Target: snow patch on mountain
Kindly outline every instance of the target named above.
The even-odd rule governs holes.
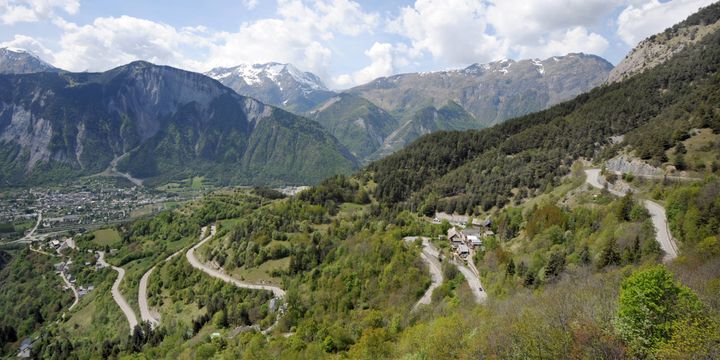
[[[538,74],[539,72],[542,76],[543,75],[545,71],[541,60],[539,59],[533,59],[532,61],[533,65],[537,68]]]
[[[282,82],[286,80],[284,75],[288,76],[303,87],[309,90],[328,90],[318,77],[310,73],[304,72],[290,64],[270,63],[264,64],[242,64],[234,67],[226,68],[216,68],[205,74],[217,80],[225,79],[232,76],[236,76],[242,78],[245,83],[250,86],[262,84],[266,79],[276,84],[282,89]]]

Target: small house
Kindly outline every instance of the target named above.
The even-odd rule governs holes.
[[[25,338],[21,343],[17,356],[19,358],[30,358],[33,343],[31,338]]]
[[[448,230],[448,239],[451,243],[452,246],[456,247],[462,244],[464,244],[463,243],[465,239],[464,234],[460,231],[453,227]]]
[[[474,235],[470,235],[466,238],[468,238],[468,244],[474,248],[478,248],[478,247],[482,246],[482,242],[478,236]]]
[[[460,245],[459,245],[457,250],[458,254],[462,257],[464,257],[468,256],[470,252],[468,246],[464,245],[466,244],[462,244]]]

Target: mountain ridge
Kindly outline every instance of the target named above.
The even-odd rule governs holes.
[[[349,152],[316,123],[243,96],[204,75],[141,61],[137,61],[102,73],[42,73],[22,75],[0,75],[0,82],[5,84],[0,94],[0,168],[4,176],[17,182],[28,177],[41,182],[37,177],[55,178],[54,172],[66,173],[64,177],[95,173],[104,170],[113,158],[129,153],[118,164],[118,169],[134,176],[165,180],[200,172],[226,183],[278,183],[299,184],[312,183],[337,172],[346,173],[357,168],[357,162]],[[277,145],[272,151],[259,145],[270,141]],[[228,171],[217,171],[219,165],[233,167]]]

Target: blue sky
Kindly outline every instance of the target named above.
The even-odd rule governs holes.
[[[139,59],[202,72],[214,67],[273,61],[292,63],[302,69],[316,73],[332,88],[344,88],[396,73],[448,69],[503,59],[544,58],[574,52],[596,53],[616,65],[637,42],[683,19],[712,0],[408,0],[401,1],[305,0],[172,1],[30,0],[0,0],[0,45],[28,49],[55,66],[72,71],[101,71]]]

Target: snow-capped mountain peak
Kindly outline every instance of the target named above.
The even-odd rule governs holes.
[[[220,81],[232,77],[241,78],[246,84],[250,86],[262,84],[265,79],[269,80],[281,86],[283,82],[292,81],[305,88],[316,90],[327,90],[327,88],[319,77],[311,73],[301,71],[291,64],[284,64],[272,62],[263,64],[242,64],[234,67],[226,68],[222,67],[216,68],[205,74]]]
[[[243,64],[232,67],[221,67],[210,70],[206,75],[219,81],[242,95],[253,97],[266,103],[282,107],[299,112],[307,111],[333,95],[318,76],[309,72],[302,71],[291,64],[271,62],[262,64]]]

